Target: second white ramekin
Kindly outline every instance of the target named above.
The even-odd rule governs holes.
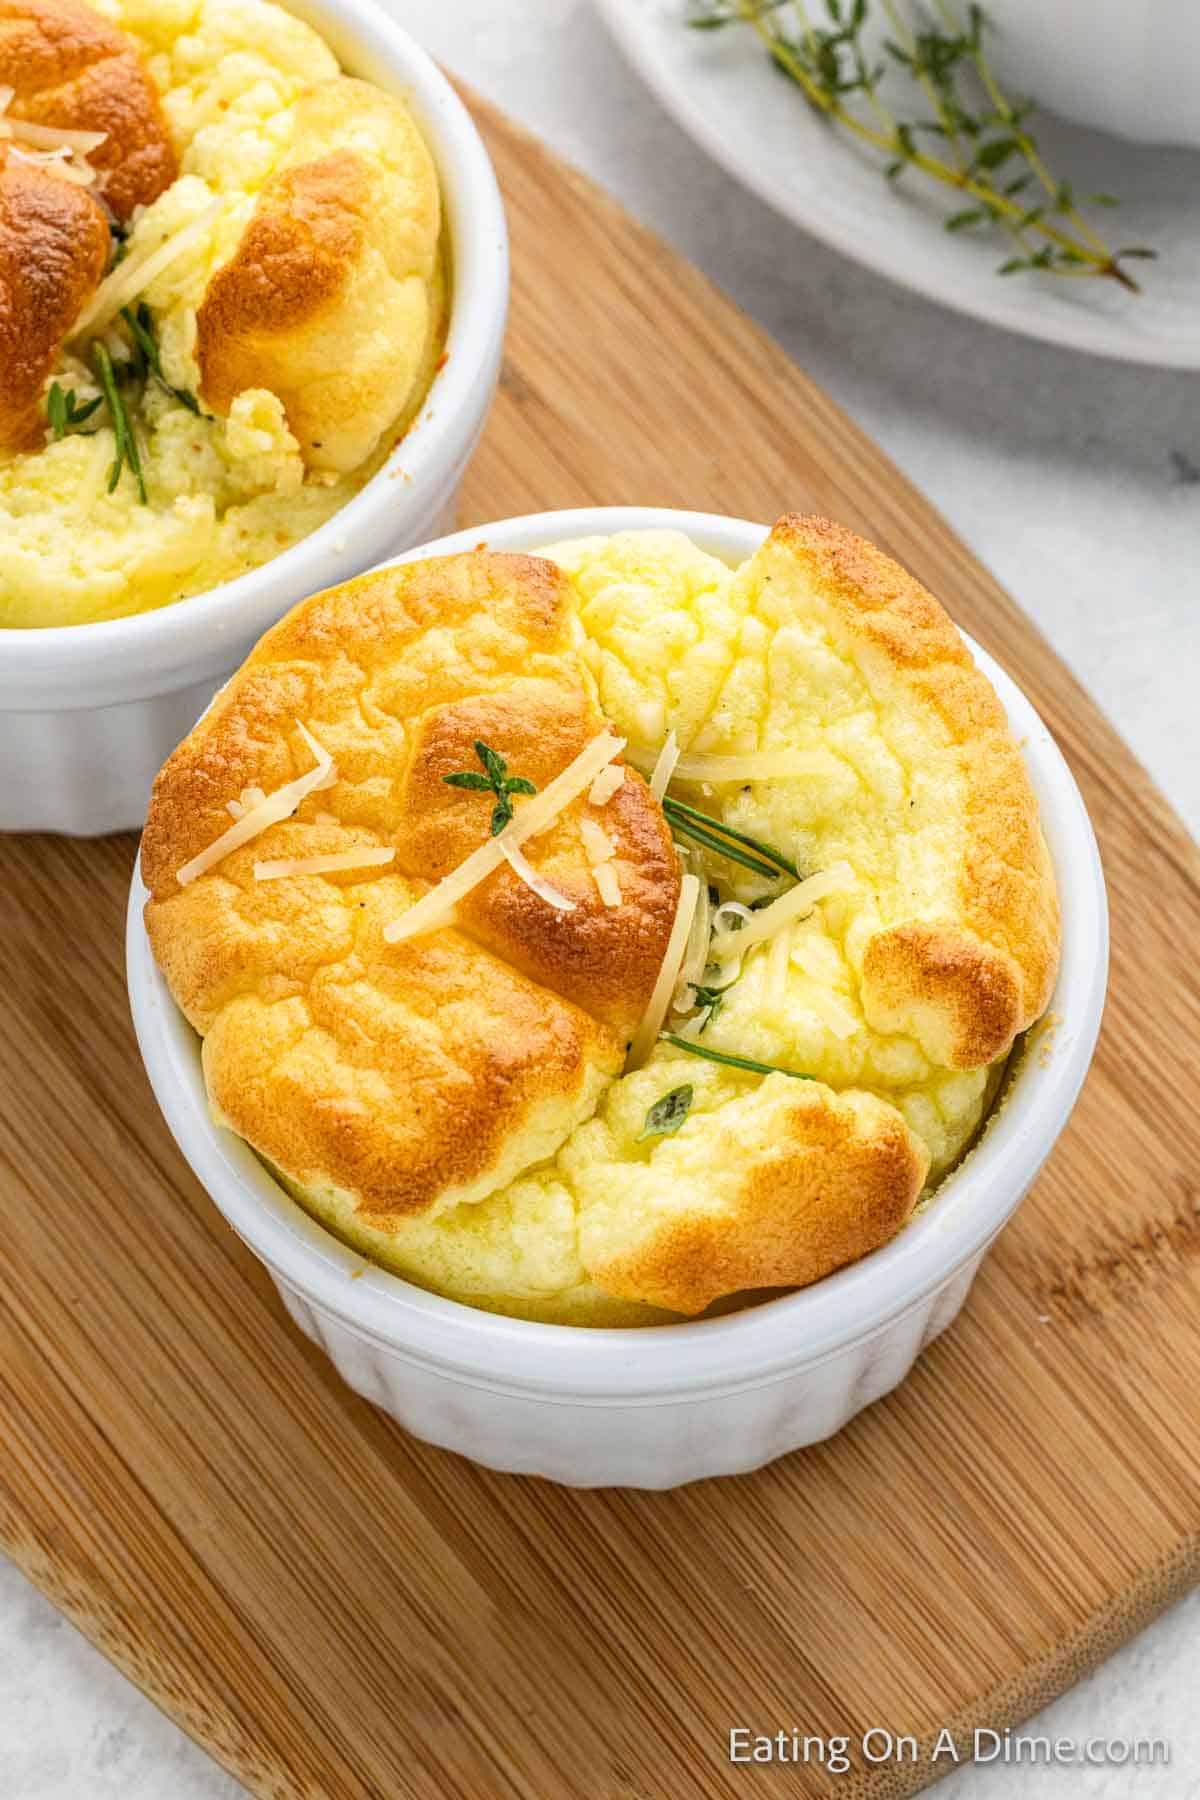
[[[260,635],[296,602],[448,527],[464,470],[480,436],[498,378],[508,299],[508,242],[503,207],[488,154],[463,104],[429,56],[371,0],[287,0],[289,7],[321,33],[347,69],[400,96],[410,106],[433,153],[442,188],[451,267],[451,309],[445,361],[418,418],[378,474],[326,524],[267,564],[202,595],[156,611],[87,626],[0,631],[0,830],[45,830],[92,836],[140,826],[157,769]]]
[[[985,10],[991,28],[986,40],[989,57],[1005,83],[1073,121],[1139,142],[1200,145],[1200,109],[1196,103],[1195,82],[1200,63],[1200,9],[1195,0],[988,0]]]
[[[294,1321],[326,1351],[345,1380],[417,1435],[497,1469],[537,1474],[569,1485],[665,1488],[707,1476],[743,1472],[832,1433],[903,1379],[923,1347],[954,1319],[988,1244],[1016,1209],[1068,1118],[1090,1061],[1100,1023],[1107,975],[1107,911],[1096,842],[1076,784],[1046,728],[1012,681],[973,643],[975,658],[995,685],[1025,754],[1060,884],[1064,955],[1052,1009],[1057,1029],[1018,1063],[1004,1100],[968,1157],[943,1184],[934,1203],[886,1247],[810,1288],[722,1317],[642,1330],[580,1329],[501,1318],[425,1292],[363,1259],[319,1226],[278,1185],[244,1142],[213,1124],[207,1107],[198,1039],[177,1010],[151,955],[142,920],[145,890],[135,874],[128,918],[128,978],[135,1028],[155,1094],[183,1154],[228,1221],[267,1266]],[[732,564],[753,553],[766,528],[710,515],[631,509],[591,509],[535,516],[472,529],[396,560],[468,548],[484,540],[495,549],[527,550],[572,537],[643,527],[677,527]]]

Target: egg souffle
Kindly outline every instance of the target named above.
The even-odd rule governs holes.
[[[198,1034],[213,1116],[247,1141],[309,1213],[368,1258],[443,1296],[517,1317],[585,1326],[665,1324],[737,1296],[812,1283],[890,1240],[972,1144],[1015,1041],[1047,1007],[1059,955],[1058,899],[1034,794],[1001,705],[938,601],[875,547],[826,519],[785,516],[744,566],[732,570],[676,532],[640,531],[555,545],[537,557],[477,551],[383,569],[304,602],[267,634],[157,778],[142,846],[148,939],[175,999]]]
[[[421,406],[441,353],[447,308],[438,182],[428,148],[403,102],[345,73],[319,34],[268,0],[0,0],[0,627],[60,626],[130,615],[199,593],[261,564],[329,519],[378,468]]]

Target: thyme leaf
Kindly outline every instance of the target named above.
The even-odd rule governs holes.
[[[123,467],[128,467],[136,482],[140,502],[147,505],[148,499],[137,443],[124,402],[120,394],[111,359],[105,345],[97,339],[93,347],[98,376],[109,410],[115,436],[116,454],[109,471],[107,490],[110,494],[117,488]]]
[[[103,395],[98,395],[86,402],[78,402],[74,388],[64,391],[58,381],[53,381],[47,393],[47,416],[54,438],[58,440],[79,427],[103,404]]]
[[[679,1130],[689,1114],[694,1096],[694,1088],[689,1083],[675,1088],[663,1096],[648,1109],[643,1128],[636,1141],[640,1142],[653,1137],[672,1135]]]
[[[535,784],[526,777],[508,775],[508,765],[505,758],[481,740],[475,740],[474,749],[483,769],[483,774],[473,770],[457,771],[442,778],[447,785],[469,791],[491,791],[497,796],[490,823],[491,836],[497,836],[514,816],[511,794],[534,795],[537,791]]]
[[[129,306],[121,308],[120,314],[151,372],[162,387],[194,414],[200,417],[201,409],[195,395],[188,390],[176,387],[168,382],[162,370],[160,352],[155,333],[152,314],[147,304],[141,301],[135,310]]]

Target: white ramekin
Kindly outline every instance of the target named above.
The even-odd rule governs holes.
[[[1076,122],[1147,143],[1200,144],[1200,109],[1196,105],[1194,83],[1200,64],[1200,9],[1195,0],[987,0],[986,15],[994,28],[987,37],[988,55],[1003,80],[1021,93],[1033,93],[1038,103]]]
[[[451,266],[451,310],[445,361],[417,420],[380,471],[339,513],[307,538],[257,570],[174,606],[114,621],[71,627],[0,631],[0,830],[47,830],[93,836],[142,824],[152,779],[168,754],[263,631],[299,600],[449,526],[461,477],[482,430],[498,378],[508,299],[508,243],[503,207],[488,154],[464,106],[429,56],[371,0],[286,0],[290,9],[319,30],[347,69],[401,96],[411,107],[434,154],[444,198]]]
[[[950,1323],[962,1304],[984,1251],[1022,1199],[1067,1120],[1092,1056],[1102,1011],[1107,974],[1107,912],[1102,873],[1093,832],[1074,780],[1044,725],[1011,680],[973,643],[1023,745],[1060,884],[1064,931],[1062,968],[1052,1006],[1058,1029],[1020,1063],[1004,1103],[969,1156],[942,1186],[935,1203],[886,1247],[812,1287],[729,1316],[657,1328],[592,1330],[507,1320],[428,1293],[364,1260],[319,1226],[284,1192],[241,1139],[215,1126],[208,1113],[197,1038],[173,1003],[151,956],[141,917],[146,892],[135,873],[128,920],[128,976],[134,1023],[153,1089],[182,1152],[230,1224],[267,1266],[293,1319],[330,1357],[345,1380],[417,1435],[497,1469],[537,1474],[568,1484],[665,1488],[702,1477],[745,1471],[830,1434],[902,1380],[923,1347]],[[736,563],[754,550],[767,528],[711,515],[635,509],[590,509],[540,515],[472,529],[395,560],[487,543],[498,549],[529,549],[567,538],[634,527],[677,526],[714,554]]]

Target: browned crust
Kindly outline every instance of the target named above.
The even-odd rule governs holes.
[[[910,705],[943,731],[957,751],[967,795],[963,856],[957,883],[958,916],[953,920],[904,922],[872,939],[863,960],[863,1002],[870,1023],[882,1031],[913,1030],[932,1059],[950,1068],[978,1067],[1006,1054],[1016,1036],[1045,1011],[1057,974],[1061,922],[1055,882],[1029,777],[995,691],[974,664],[955,626],[939,603],[901,566],[845,527],[823,518],[787,515],[776,524],[770,539],[801,567],[811,591],[825,603],[871,686],[877,690],[899,682]]]
[[[911,1215],[927,1172],[929,1156],[896,1110],[871,1095],[851,1092],[840,1095],[815,1082],[796,1087],[782,1126],[765,1146],[730,1144],[731,1156],[741,1150],[742,1177],[719,1211],[686,1213],[669,1220],[620,1256],[588,1265],[590,1279],[615,1297],[642,1301],[686,1315],[697,1315],[723,1295],[765,1288],[807,1286],[890,1241]],[[721,1155],[720,1141],[714,1141],[711,1154]]]
[[[627,1036],[644,1010],[665,951],[679,891],[678,867],[661,814],[642,782],[631,777],[613,822],[630,888],[617,920],[600,904],[578,834],[579,806],[529,852],[580,901],[566,928],[505,869],[475,894],[461,925],[388,946],[381,931],[425,887],[487,838],[491,798],[445,786],[442,774],[476,765],[471,743],[481,735],[542,789],[602,727],[566,631],[571,588],[555,566],[534,558],[476,553],[372,574],[301,604],[266,636],[157,777],[141,851],[149,941],[176,999],[206,1038],[205,1069],[213,1102],[248,1141],[301,1184],[333,1183],[374,1220],[432,1208],[510,1178],[553,1149],[593,1104],[601,1080],[618,1072]],[[337,759],[338,784],[308,797],[296,818],[272,829],[181,890],[175,872],[229,826],[226,803],[252,784],[271,791],[312,764],[296,723],[309,724]],[[392,846],[396,860],[381,871],[257,883],[252,865],[262,857],[324,853],[354,844]]]
[[[118,221],[125,221],[137,205],[148,205],[174,181],[178,169],[157,95],[131,38],[77,0],[0,0],[0,84],[14,87],[11,116],[34,123],[107,133],[107,139],[88,159],[100,173],[98,191]]]
[[[264,1005],[258,993],[241,997],[223,1010],[204,1042],[204,1066],[211,1103],[257,1149],[305,1186],[331,1184],[357,1197],[360,1217],[377,1228],[454,1200],[517,1152],[531,1118],[552,1108],[570,1122],[593,1103],[588,1070],[611,1076],[619,1067],[622,1049],[583,1013],[524,980],[463,936],[446,930],[427,942],[398,946],[382,961],[382,945],[315,974],[300,997]],[[509,1180],[521,1172],[520,1160],[505,1172]]]
[[[197,315],[196,356],[201,375],[201,396],[212,410],[226,414],[238,392],[265,385],[287,398],[287,358],[279,354],[275,340],[328,310],[342,290],[360,253],[366,233],[366,214],[373,188],[372,171],[363,157],[352,150],[339,150],[270,177],[232,259],[212,277]]]
[[[32,449],[41,443],[46,425],[41,393],[71,327],[103,276],[109,255],[110,239],[106,218],[86,190],[8,155],[0,144],[0,449]]]

